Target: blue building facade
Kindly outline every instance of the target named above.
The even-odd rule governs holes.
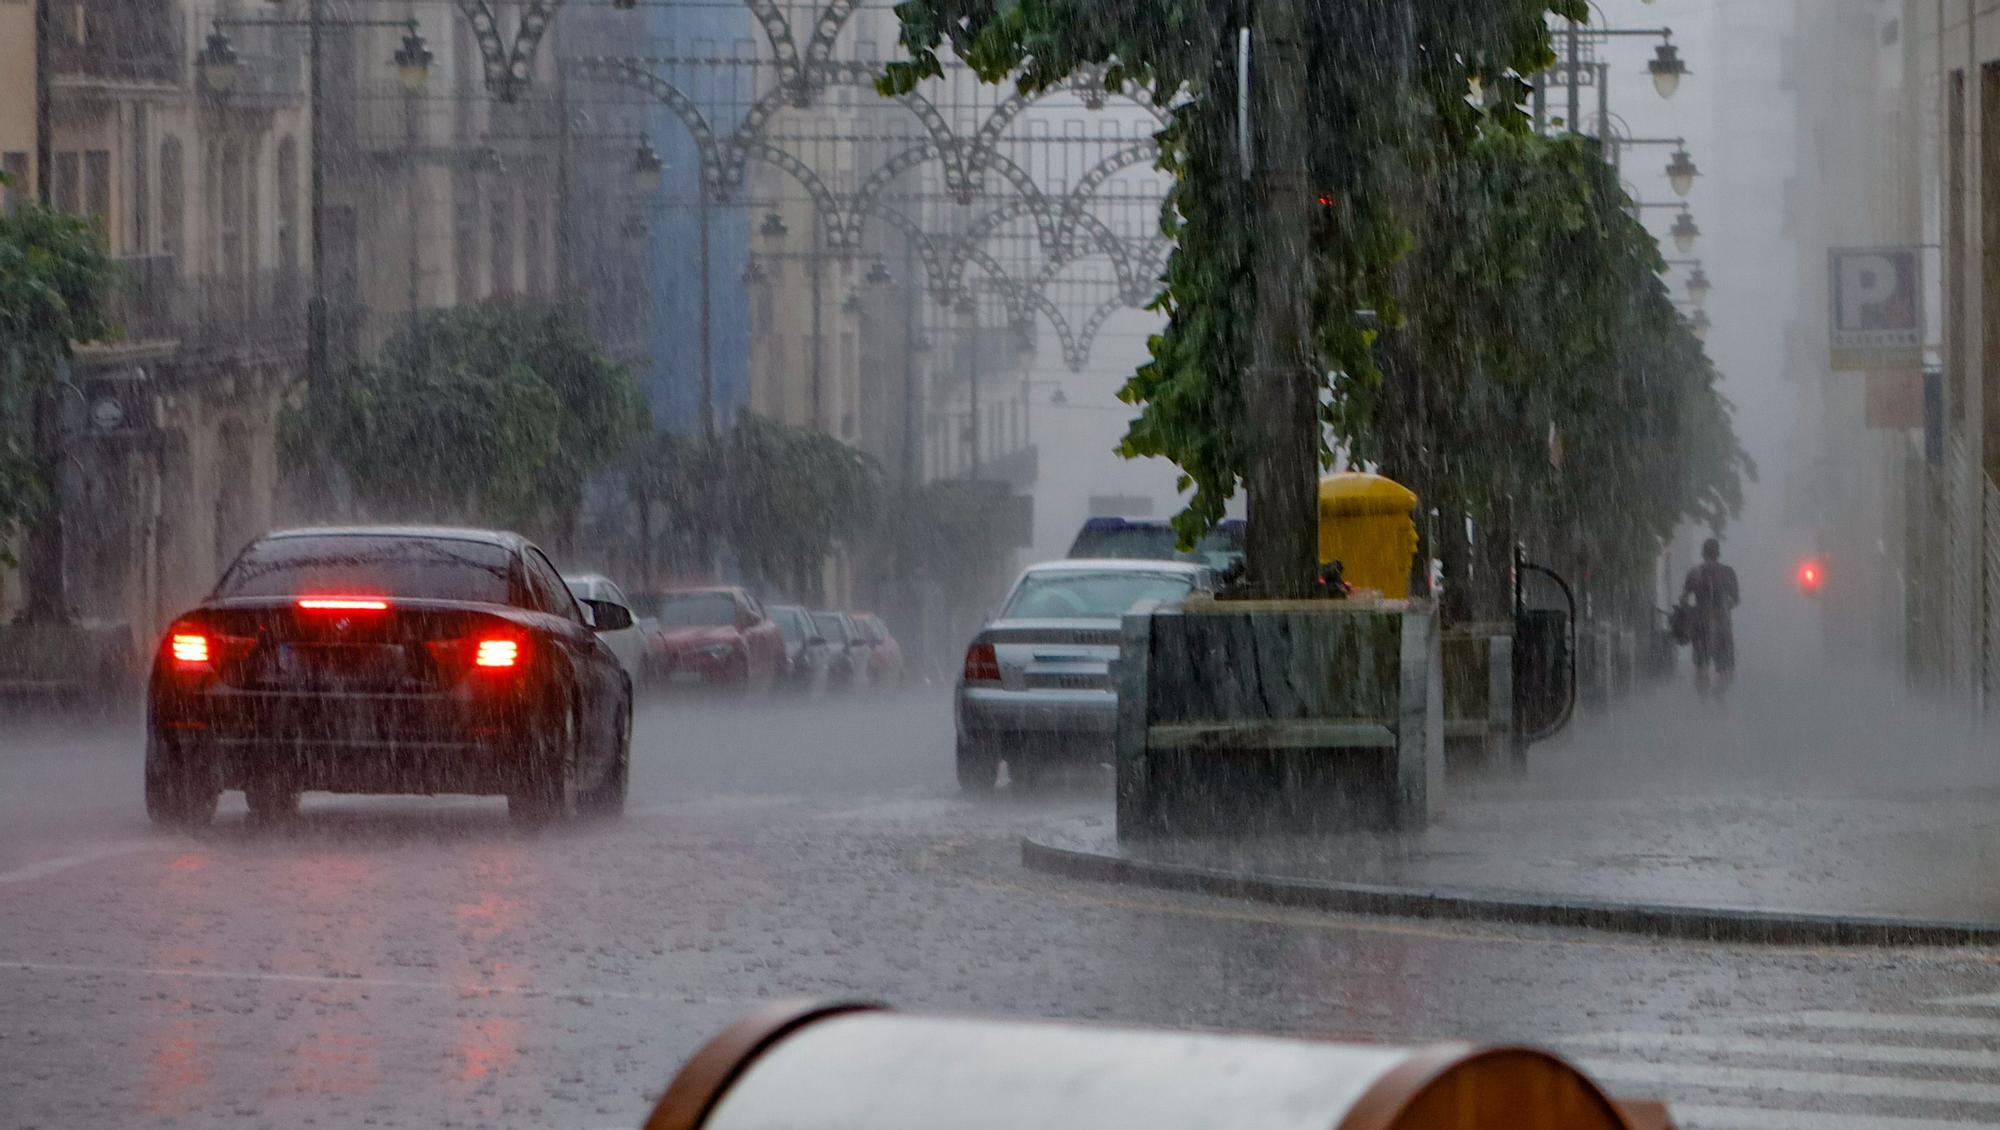
[[[644,386],[657,424],[673,431],[696,432],[700,424],[702,278],[700,248],[701,207],[698,152],[686,125],[668,107],[655,103],[648,110],[651,135],[667,166],[660,193],[649,210],[648,277],[655,307],[650,351],[653,361]],[[719,137],[728,137],[748,105],[758,40],[747,10],[734,5],[649,7],[647,13],[652,53],[677,60],[657,72],[689,96]],[[742,281],[750,250],[747,210],[739,203],[712,206],[709,215],[711,250],[710,293],[715,409],[719,428],[730,424],[748,398],[749,322]],[[718,63],[721,59],[742,60],[742,65]]]

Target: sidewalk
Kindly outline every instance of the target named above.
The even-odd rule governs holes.
[[[1443,816],[1423,833],[1355,836],[1309,841],[1116,845],[1109,816],[1057,827],[1023,845],[1029,864],[1076,874],[1218,891],[1344,909],[1596,925],[1674,935],[1798,941],[2000,941],[2000,754],[1921,704],[1896,701],[1876,683],[1743,685],[1726,710],[1702,709],[1685,686],[1666,686],[1609,717],[1581,719],[1567,739],[1534,750],[1526,776],[1451,783]]]

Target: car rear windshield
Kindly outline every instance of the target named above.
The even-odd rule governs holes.
[[[1192,588],[1192,578],[1180,574],[1129,572],[1049,572],[1025,576],[1001,615],[1006,619],[1028,619],[1117,618],[1142,601],[1176,601],[1185,597]]]
[[[660,595],[647,600],[651,613],[663,626],[712,626],[729,625],[735,622],[735,602],[729,593],[680,593]]]
[[[1232,525],[1213,529],[1197,542],[1193,553],[1181,553],[1177,547],[1177,534],[1164,522],[1129,522],[1119,525],[1090,523],[1079,532],[1067,556],[1073,559],[1094,558],[1128,560],[1179,560],[1200,562],[1218,570],[1225,568],[1231,559],[1242,556],[1244,549],[1241,529]]]
[[[391,535],[318,535],[271,538],[253,544],[242,553],[216,587],[217,597],[279,597],[317,594],[442,599],[495,603],[508,603],[511,550],[496,544],[456,538]]]

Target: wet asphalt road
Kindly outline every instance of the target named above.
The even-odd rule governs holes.
[[[627,818],[532,836],[513,831],[499,801],[311,797],[291,828],[250,829],[234,796],[204,836],[155,834],[139,809],[139,741],[131,726],[0,726],[0,1127],[635,1127],[681,1060],[705,1038],[760,999],[798,995],[876,998],[903,1006],[1392,1040],[1450,1038],[1552,1042],[1578,1053],[1623,1093],[1671,1095],[1687,1126],[1921,1130],[2000,1122],[2000,996],[2000,952],[1769,950],[1528,929],[1335,917],[1195,896],[1069,882],[1022,871],[1016,837],[1043,820],[1108,808],[1108,781],[1086,776],[1061,792],[968,804],[952,786],[948,700],[938,692],[752,711],[661,705],[641,715]]]

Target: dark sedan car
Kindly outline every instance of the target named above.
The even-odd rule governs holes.
[[[516,821],[537,825],[582,811],[609,815],[623,809],[628,771],[632,697],[629,680],[599,633],[630,625],[629,611],[594,601],[588,619],[542,551],[515,534],[474,530],[374,527],[301,529],[267,535],[246,547],[202,604],[172,622],[160,646],[150,680],[144,797],[155,822],[188,827],[208,822],[224,789],[242,789],[254,817],[275,818],[294,812],[301,792],[504,794]]]

